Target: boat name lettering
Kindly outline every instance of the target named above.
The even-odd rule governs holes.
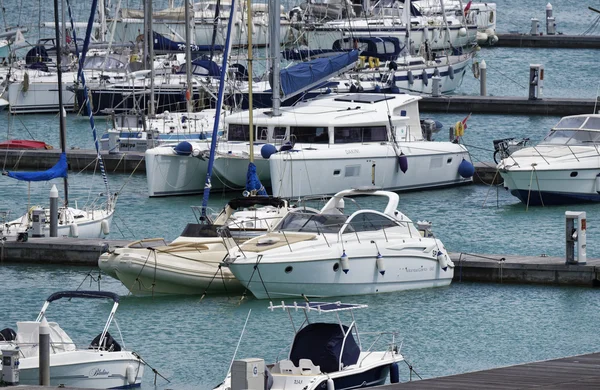
[[[90,371],[89,376],[92,377],[101,376],[105,376],[109,375],[109,371],[108,371],[104,369],[95,368]]]
[[[418,272],[433,271],[434,269],[434,267],[423,267],[419,268],[406,268],[406,271],[409,272]]]
[[[346,154],[358,154],[360,153],[359,149],[349,149],[345,150]]]
[[[303,380],[299,379],[294,379],[294,384],[298,384],[299,385],[303,383]]]
[[[136,146],[135,144],[131,144],[123,143],[118,146],[121,148],[135,148]]]

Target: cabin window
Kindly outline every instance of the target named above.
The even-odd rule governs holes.
[[[264,141],[268,140],[268,127],[264,126],[257,126],[256,131],[256,140]]]
[[[278,226],[278,230],[292,232],[332,233],[337,233],[341,228],[348,217],[344,215],[334,214],[308,214],[297,212],[292,213],[288,213],[280,223]]]
[[[247,125],[233,124],[229,124],[228,129],[228,134],[227,139],[230,141],[249,141],[249,126]],[[255,126],[255,139],[257,139],[257,130]],[[260,129],[264,129],[261,127],[258,131],[260,135]]]
[[[282,140],[286,138],[286,127],[275,126],[273,132],[273,138],[276,140]]]
[[[386,228],[390,228],[398,226],[396,222],[385,216],[374,213],[366,212],[355,215],[349,223],[350,226],[357,232],[365,231],[380,230]]]
[[[296,143],[305,143],[328,144],[329,142],[329,136],[327,127],[291,127],[290,130],[292,137]]]
[[[352,166],[346,166],[345,169],[345,177],[350,177],[359,176],[360,172],[360,166],[358,165],[354,165]]]
[[[338,144],[343,143],[381,142],[388,141],[387,130],[385,126],[378,126],[374,127],[336,127],[334,130],[334,143]]]

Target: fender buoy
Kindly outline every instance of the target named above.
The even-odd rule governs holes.
[[[372,68],[379,68],[380,64],[380,62],[379,58],[375,57],[369,57],[368,59],[369,67]]]
[[[455,135],[458,136],[463,136],[464,134],[464,126],[462,122],[461,121],[457,121],[454,127]]]

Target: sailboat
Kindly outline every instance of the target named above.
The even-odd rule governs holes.
[[[30,182],[35,181],[46,181],[56,178],[62,177],[64,186],[64,205],[58,208],[57,228],[55,233],[51,225],[52,216],[50,208],[43,208],[39,206],[31,207],[25,215],[2,226],[0,234],[5,239],[27,240],[30,231],[34,237],[54,236],[61,237],[98,238],[106,236],[110,231],[110,226],[113,216],[117,195],[110,192],[102,158],[100,154],[98,140],[92,114],[90,117],[99,165],[106,189],[106,193],[100,195],[105,199],[103,205],[97,206],[102,200],[93,202],[91,207],[83,209],[74,208],[69,206],[68,191],[68,179],[66,153],[66,127],[65,118],[66,114],[63,108],[62,86],[61,47],[59,24],[55,22],[55,27],[57,54],[57,72],[59,93],[60,121],[60,135],[61,153],[58,162],[50,169],[40,172],[3,172],[6,176],[16,179]],[[82,71],[82,65],[89,45],[96,2],[94,0],[90,23],[89,21],[80,62],[79,76],[85,89],[85,78]],[[58,190],[53,186],[51,193],[52,198],[58,198]]]

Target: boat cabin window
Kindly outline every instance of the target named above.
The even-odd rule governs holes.
[[[273,139],[276,140],[282,140],[286,138],[286,127],[275,126],[273,130]]]
[[[306,143],[325,144],[329,144],[329,136],[327,127],[302,127],[294,126],[290,128],[291,135],[294,137],[294,142],[299,143]]]
[[[255,140],[266,141],[268,140],[268,127],[266,126],[257,126],[256,129],[256,136]]]
[[[577,129],[581,127],[585,121],[586,121],[587,117],[565,117],[567,118],[562,118],[559,122],[554,128],[555,129]]]
[[[574,130],[563,130],[553,129],[540,143],[540,145],[577,145],[595,143],[600,143],[600,131]]]
[[[370,212],[364,212],[355,215],[349,222],[349,226],[353,228],[353,231],[359,232],[366,231],[370,231],[379,230],[387,228],[397,227],[398,223],[387,217],[382,215]]]
[[[338,233],[348,217],[340,214],[309,214],[298,212],[294,213],[288,213],[280,223],[278,227],[279,231],[300,232],[323,233]]]
[[[375,127],[338,127],[334,128],[334,143],[338,144],[343,143],[375,142],[383,142],[388,140],[386,126],[379,126]]]
[[[125,69],[125,63],[116,59],[111,57],[99,56],[94,56],[92,57],[87,57],[84,64],[84,69],[89,70],[95,69],[100,70],[120,70]]]
[[[229,124],[228,128],[227,137],[228,141],[249,141],[249,126],[247,125],[233,124]]]

